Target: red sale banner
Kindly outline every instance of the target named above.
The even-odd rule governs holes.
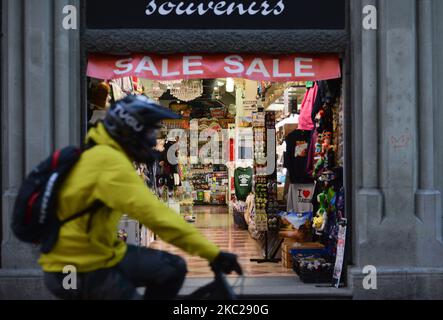
[[[242,78],[259,81],[272,81],[276,82],[293,81],[308,81],[333,79],[341,77],[340,62],[338,55],[306,55],[302,54],[284,55],[277,55],[225,54],[210,55],[200,54],[159,55],[151,54],[134,54],[127,56],[121,56],[97,54],[90,54],[88,62],[87,75],[94,78],[109,80],[116,78],[135,76],[142,78],[157,80],[201,79],[224,78],[228,77],[237,78]]]

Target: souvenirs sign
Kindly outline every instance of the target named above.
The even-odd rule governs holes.
[[[331,30],[344,30],[346,23],[346,0],[216,0],[212,1],[206,0],[133,0],[129,1],[113,0],[92,0],[85,1],[86,11],[86,28],[91,29],[226,29],[270,30],[274,29],[297,30],[310,30],[314,29]]]

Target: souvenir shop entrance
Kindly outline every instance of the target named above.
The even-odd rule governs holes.
[[[130,7],[117,0],[110,0],[105,7],[93,1],[85,2],[85,31],[83,35],[88,94],[84,101],[88,106],[88,126],[96,123],[108,103],[102,99],[109,94],[111,101],[128,93],[144,94],[182,115],[182,120],[165,122],[158,146],[165,156],[155,171],[159,179],[152,177],[152,170],[140,165],[136,168],[159,197],[223,249],[237,253],[248,277],[280,277],[296,281],[338,283],[345,278],[344,244],[350,240],[346,220],[350,202],[343,192],[351,179],[344,166],[349,144],[343,142],[346,131],[346,91],[348,36],[347,18],[349,3],[345,0],[279,1],[253,2],[245,0],[228,2],[221,1],[206,5],[202,2],[133,0]],[[182,254],[166,244],[128,218],[121,223],[129,241]],[[212,277],[206,261],[184,255],[188,261],[189,277]],[[96,97],[102,101],[100,107],[93,106]],[[167,154],[174,155],[172,162]]]
[[[344,99],[342,81],[342,61],[338,55],[267,55],[191,54],[160,55],[147,53],[130,55],[125,57],[91,53],[88,60],[88,125],[92,126],[100,120],[111,103],[129,94],[143,94],[182,115],[182,119],[165,121],[158,139],[158,149],[163,155],[153,167],[135,163],[134,167],[156,195],[222,248],[238,255],[247,276],[281,277],[296,277],[296,272],[302,281],[310,283],[334,282],[333,271],[338,284],[344,262],[342,253],[346,231],[345,192],[343,178],[344,156]],[[122,221],[120,233],[128,242],[174,252],[186,256],[190,277],[210,277],[212,273],[204,260],[189,256],[164,243],[148,230],[129,218]]]

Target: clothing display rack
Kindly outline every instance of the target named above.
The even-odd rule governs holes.
[[[282,260],[281,259],[275,258],[276,253],[277,255],[278,249],[281,245],[283,241],[282,238],[279,242],[279,244],[274,251],[275,252],[270,252],[269,243],[268,231],[264,231],[264,258],[258,258],[250,259],[251,262],[256,262],[260,264],[263,263],[278,263]]]

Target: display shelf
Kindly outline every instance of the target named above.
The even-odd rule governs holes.
[[[250,262],[265,263],[276,263],[281,261],[281,259],[274,259],[282,242],[279,237],[275,237],[279,226],[277,214],[277,175],[275,171],[270,175],[267,175],[265,170],[268,164],[267,162],[266,153],[268,150],[268,144],[266,130],[275,128],[275,112],[258,112],[253,114],[253,135],[254,139],[255,169],[255,216],[253,217],[257,230],[263,233],[263,240],[261,244],[263,249],[263,258],[251,259]],[[263,163],[256,161],[261,158],[265,159]],[[276,168],[276,162],[273,167]]]

